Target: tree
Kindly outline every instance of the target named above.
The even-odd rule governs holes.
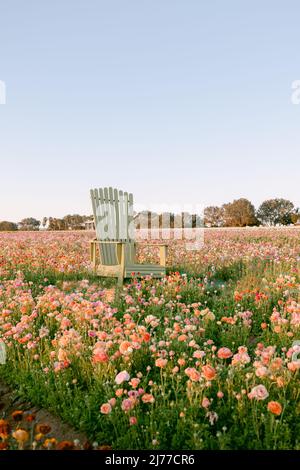
[[[59,230],[66,230],[66,224],[64,220],[62,219],[49,217],[49,223],[48,230],[54,231]]]
[[[204,222],[205,226],[210,227],[219,227],[223,226],[224,222],[224,208],[222,207],[214,206],[210,206],[204,209]]]
[[[31,218],[26,218],[22,219],[19,225],[20,230],[38,230],[40,225],[40,221],[34,218],[30,217]]]
[[[84,229],[84,223],[88,218],[88,216],[84,216],[77,214],[73,214],[75,215],[68,215],[63,218],[64,221],[67,229],[78,230]]]
[[[295,209],[294,205],[291,201],[284,199],[277,198],[264,201],[260,206],[257,212],[257,217],[260,222],[264,225],[271,225],[271,226],[279,224],[286,225],[292,223],[292,215]]]
[[[224,207],[224,213],[225,225],[230,227],[237,226],[235,227],[251,226],[256,225],[257,221],[255,213],[255,209],[252,203],[248,200],[244,198],[241,198],[232,202],[233,203],[224,204],[223,209]]]
[[[0,231],[17,231],[18,229],[17,224],[13,223],[14,222],[5,221],[1,221],[0,224]]]
[[[291,214],[291,222],[294,224],[298,223],[300,220],[300,209],[298,208],[294,211],[295,212]]]

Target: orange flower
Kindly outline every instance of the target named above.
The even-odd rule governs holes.
[[[64,440],[66,441],[61,441],[61,442],[57,444],[56,449],[59,450],[73,450],[74,448],[74,444],[70,441]]]
[[[4,420],[5,419],[0,419],[0,436],[2,439],[6,439],[8,436],[10,431],[10,427],[8,421]]]
[[[23,417],[23,411],[19,410],[15,410],[17,411],[14,411],[11,415],[14,421],[21,421]]]
[[[280,403],[275,401],[270,401],[267,407],[270,412],[275,415],[278,416],[282,413],[282,407]]]
[[[151,338],[151,335],[150,334],[146,332],[143,336],[143,341],[145,342],[149,342]]]
[[[202,366],[202,372],[204,376],[207,380],[213,380],[216,376],[216,372],[214,368],[213,367],[209,365],[204,365],[206,366]]]
[[[31,414],[26,415],[25,419],[27,422],[31,422],[35,420],[36,416],[35,415],[30,413]]]
[[[45,424],[38,424],[36,427],[36,432],[39,433],[43,434],[44,435],[48,434],[51,430],[51,427],[49,425]]]
[[[49,449],[53,446],[57,444],[57,440],[54,438],[47,438],[44,442],[43,446],[48,449]]]
[[[145,393],[142,397],[143,404],[144,403],[154,403],[155,400],[152,394]]]
[[[230,358],[233,354],[230,349],[226,347],[223,347],[219,349],[217,353],[218,358],[222,359],[226,359]]]
[[[128,341],[124,341],[120,344],[119,349],[120,353],[123,355],[129,355],[133,352],[132,343],[131,343]]]

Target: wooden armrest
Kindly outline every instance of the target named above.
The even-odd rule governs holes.
[[[127,244],[126,243],[125,241],[111,240],[106,240],[104,241],[100,240],[94,239],[89,241],[91,242],[89,243],[97,243],[101,244],[106,243],[123,244]]]

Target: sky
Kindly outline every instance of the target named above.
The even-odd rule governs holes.
[[[92,214],[88,190],[94,187],[111,186],[133,192],[135,202],[142,207],[156,208],[178,205],[220,205],[240,197],[249,198],[256,207],[265,199],[284,196],[300,207],[300,105],[292,103],[292,83],[300,78],[300,2],[296,0],[277,1],[201,0],[54,0],[47,2],[36,0],[0,0],[0,79],[6,88],[6,104],[0,104],[0,220],[18,221],[24,217],[61,217],[69,213]]]

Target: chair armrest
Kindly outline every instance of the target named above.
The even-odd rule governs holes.
[[[90,240],[90,242],[91,244],[96,243],[100,244],[107,243],[111,243],[109,244],[115,243],[113,244],[118,244],[122,245],[123,243],[125,246],[126,242],[125,241],[113,240],[99,240],[95,238],[96,239]]]

